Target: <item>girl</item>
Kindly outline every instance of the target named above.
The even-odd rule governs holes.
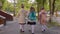
[[[47,17],[44,7],[43,9],[42,7],[41,12],[39,12],[39,21],[42,26],[42,32],[45,31],[46,27],[46,17],[47,19],[46,15]]]
[[[34,28],[36,24],[36,15],[35,8],[33,7],[30,8],[30,14],[29,12],[28,19],[29,19],[28,24],[31,25],[32,29],[32,34],[34,34]]]
[[[19,11],[18,16],[19,19],[18,19],[20,26],[20,31],[23,32],[24,32],[24,27],[25,23],[26,13],[27,13],[25,9],[24,10],[24,5],[22,3],[21,7],[21,11]]]

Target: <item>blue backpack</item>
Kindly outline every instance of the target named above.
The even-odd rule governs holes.
[[[31,20],[36,20],[36,13],[37,12],[33,11],[31,13],[30,11],[28,18]]]

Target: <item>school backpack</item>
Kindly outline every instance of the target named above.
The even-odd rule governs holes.
[[[33,11],[29,13],[28,18],[28,19],[32,20],[36,20],[36,12]]]

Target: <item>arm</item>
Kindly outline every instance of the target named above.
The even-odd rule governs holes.
[[[26,19],[28,19],[28,11],[26,11],[25,14]]]
[[[20,10],[17,15],[17,19],[20,15]]]
[[[41,16],[41,12],[39,12],[38,18],[40,21]]]

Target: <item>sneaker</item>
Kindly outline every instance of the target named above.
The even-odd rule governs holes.
[[[23,29],[20,29],[20,32],[23,32],[25,32],[21,30]]]
[[[31,32],[31,30],[28,31]]]
[[[45,29],[44,30],[45,32]]]
[[[23,30],[22,32],[24,32]]]
[[[42,32],[44,32],[46,30],[44,29]]]
[[[34,34],[33,32],[32,34]]]

